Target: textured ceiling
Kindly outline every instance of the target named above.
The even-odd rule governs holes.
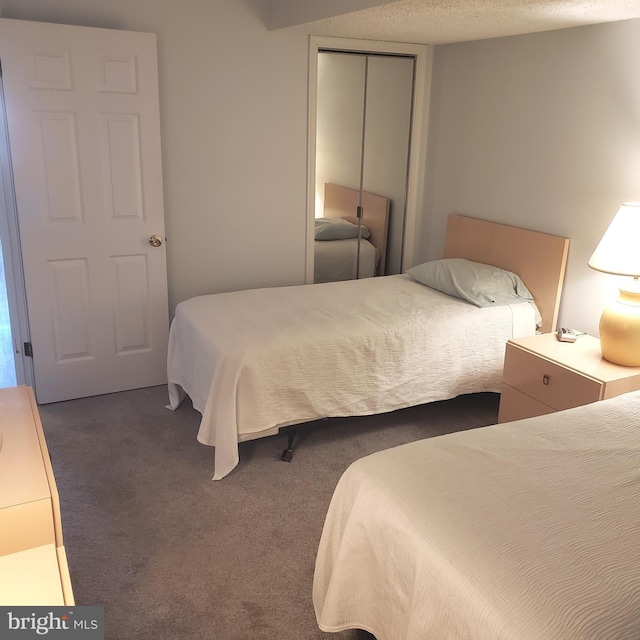
[[[287,29],[314,35],[428,44],[439,44],[513,35],[636,18],[640,18],[640,0],[401,0],[384,5],[291,27]]]

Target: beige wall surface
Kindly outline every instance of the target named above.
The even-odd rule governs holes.
[[[447,214],[454,212],[506,222],[572,238],[559,324],[597,335],[600,314],[607,300],[616,293],[616,278],[592,271],[586,263],[621,202],[640,199],[640,85],[637,62],[640,58],[640,19],[594,26],[436,47],[434,54],[426,194],[420,261],[440,257]]]
[[[267,0],[111,0],[99,3],[82,0],[0,0],[3,17],[157,33],[158,51],[170,312],[178,302],[194,295],[252,287],[302,283],[304,279],[306,235],[306,158],[308,42],[306,36],[269,31],[265,28]]]

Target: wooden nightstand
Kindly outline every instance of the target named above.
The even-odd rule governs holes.
[[[498,422],[506,422],[554,412],[613,397],[629,391],[640,389],[640,367],[627,367],[616,365],[602,359],[599,339],[586,335],[580,336],[575,343],[559,342],[554,334],[544,334],[507,341]]]

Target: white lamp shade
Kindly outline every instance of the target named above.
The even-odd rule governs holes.
[[[640,273],[640,202],[629,202],[622,205],[607,229],[595,250],[588,263],[590,267],[596,270],[611,274],[638,277]]]

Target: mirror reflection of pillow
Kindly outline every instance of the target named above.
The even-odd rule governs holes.
[[[315,239],[324,241],[329,240],[337,240],[354,238],[358,238],[358,225],[338,217],[324,217],[315,219]],[[361,237],[366,239],[370,237],[370,233],[365,225],[361,225]]]

